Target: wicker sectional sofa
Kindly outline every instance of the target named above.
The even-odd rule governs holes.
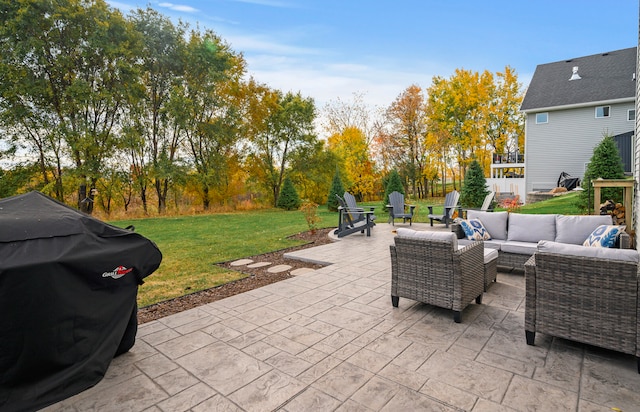
[[[634,249],[593,248],[555,242],[541,241],[538,246],[538,251],[525,263],[526,293],[525,316],[526,343],[533,346],[536,332],[610,349],[635,356],[640,374],[640,306],[639,253]]]
[[[571,216],[556,214],[523,214],[503,212],[486,212],[470,210],[467,213],[467,219],[479,219],[491,236],[491,240],[484,240],[485,247],[497,249],[499,253],[497,266],[524,270],[524,264],[537,250],[538,242],[542,240],[568,244],[581,245],[588,236],[600,225],[613,225],[611,215]],[[620,248],[630,248],[630,237],[624,232],[620,237],[619,242]],[[459,244],[463,245],[471,243],[472,241],[462,237],[458,229]]]

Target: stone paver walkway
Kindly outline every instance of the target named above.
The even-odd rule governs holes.
[[[520,273],[498,273],[498,281],[485,294],[481,306],[473,303],[462,313],[462,324],[453,323],[451,312],[401,298],[399,308],[393,308],[390,299],[390,263],[388,246],[393,242],[392,226],[379,222],[369,238],[356,233],[332,244],[291,252],[290,257],[332,265],[232,297],[141,325],[136,344],[130,352],[114,359],[104,379],[92,389],[45,409],[49,411],[288,411],[578,411],[583,412],[620,410],[629,412],[640,410],[640,380],[634,357],[538,334],[535,346],[526,346],[524,334],[524,276]],[[413,224],[416,229],[430,229],[427,225]]]

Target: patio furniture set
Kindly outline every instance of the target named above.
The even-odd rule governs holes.
[[[630,248],[630,238],[622,226],[614,226],[610,216],[566,216],[557,214],[531,215],[503,212],[488,212],[469,210],[467,214],[468,220],[461,220],[452,226],[452,232],[419,232],[406,228],[398,228],[394,244],[390,246],[392,273],[391,295],[393,306],[398,307],[400,297],[406,298],[453,310],[454,322],[461,322],[461,313],[474,299],[479,305],[482,301],[482,294],[495,279],[496,265],[525,272],[526,282],[525,332],[527,345],[534,345],[536,332],[634,355],[640,372],[640,282],[638,276],[640,256],[637,250]]]
[[[570,216],[555,214],[525,214],[502,212],[487,212],[468,210],[467,215],[469,221],[477,220],[481,222],[489,236],[484,236],[483,240],[486,247],[498,250],[499,254],[497,265],[503,267],[524,270],[524,264],[537,250],[538,242],[543,240],[566,244],[581,245],[593,231],[601,225],[614,225],[610,215]],[[473,241],[466,238],[462,225],[458,223],[453,225],[452,229],[457,235],[460,244],[464,245]],[[617,237],[617,246],[622,249],[630,249],[630,236],[625,232],[620,232]]]

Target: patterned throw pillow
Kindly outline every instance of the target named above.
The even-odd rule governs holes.
[[[460,224],[468,240],[492,240],[491,236],[484,226],[480,220],[476,219],[460,220]]]
[[[621,233],[625,230],[626,226],[622,225],[600,225],[592,232],[584,242],[582,246],[597,247],[602,247],[609,248],[614,247],[618,236]]]

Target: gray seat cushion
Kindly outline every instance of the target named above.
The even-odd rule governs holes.
[[[498,250],[494,249],[485,248],[484,251],[484,264],[486,264],[494,260],[498,259],[499,255],[499,254]]]
[[[500,250],[502,245],[507,242],[506,240],[502,240],[492,239],[493,240],[483,241],[485,251],[487,248],[491,249]],[[465,238],[463,239],[458,239],[459,246],[460,245],[461,245],[465,246],[475,242],[475,241],[470,240]]]
[[[499,255],[498,250],[494,249],[486,248],[485,247],[483,251],[484,253],[484,264],[486,264],[496,259],[498,259]],[[466,246],[461,243],[458,245],[458,249],[462,249]],[[470,243],[472,243],[471,240]]]
[[[501,247],[501,252],[508,253],[527,255],[532,256],[537,250],[537,243],[531,242],[509,241],[504,243]]]

